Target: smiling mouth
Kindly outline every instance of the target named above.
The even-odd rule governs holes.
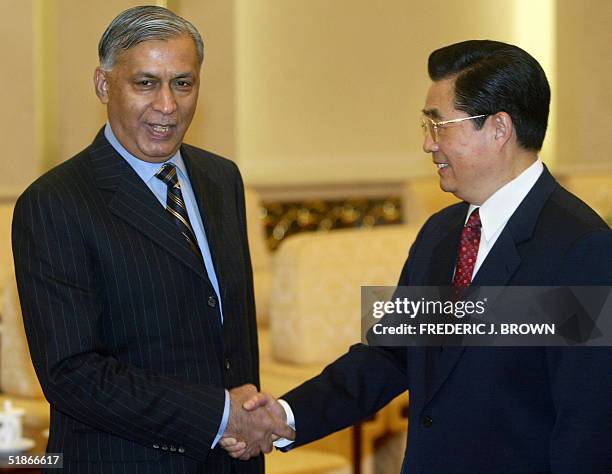
[[[448,167],[448,164],[446,163],[436,163],[436,165],[438,169],[442,169]]]
[[[166,133],[170,130],[172,126],[170,125],[164,125],[152,124],[150,125],[153,131],[160,133]]]

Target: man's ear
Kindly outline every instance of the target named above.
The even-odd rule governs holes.
[[[102,104],[107,104],[109,100],[108,91],[109,86],[108,73],[107,71],[103,71],[100,67],[96,67],[94,74],[94,80],[95,92]]]
[[[513,131],[513,124],[512,119],[508,113],[504,112],[498,112],[492,116],[495,133],[495,139],[500,147],[504,145],[512,137]]]

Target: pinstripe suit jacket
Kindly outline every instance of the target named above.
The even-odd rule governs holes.
[[[164,473],[263,473],[263,460],[259,458],[246,463],[230,459],[220,448],[209,450],[221,422],[226,389],[250,382],[258,386],[258,352],[251,266],[247,241],[243,188],[239,171],[232,162],[185,144],[181,149],[199,205],[219,281],[224,313],[222,325],[214,291],[205,270],[158,201],[129,165],[115,151],[100,131],[91,146],[35,181],[16,202],[13,224],[13,244],[16,274],[27,336],[35,369],[52,410],[48,452],[63,452],[65,472]]]

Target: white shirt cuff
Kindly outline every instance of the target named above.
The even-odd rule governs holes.
[[[296,429],[295,424],[295,418],[292,410],[288,403],[282,399],[278,399],[278,403],[281,405],[284,410],[286,415],[287,425],[291,427],[294,431]],[[283,448],[293,443],[294,441],[283,438],[280,438],[272,444],[277,448]]]

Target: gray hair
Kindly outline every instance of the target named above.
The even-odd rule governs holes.
[[[118,53],[122,50],[126,50],[142,42],[149,40],[165,40],[182,35],[187,34],[194,40],[200,66],[204,58],[204,50],[202,38],[196,28],[189,22],[163,7],[148,5],[150,6],[140,6],[128,9],[119,14],[110,24],[102,35],[98,47],[98,51],[101,69],[109,71],[113,68]]]

